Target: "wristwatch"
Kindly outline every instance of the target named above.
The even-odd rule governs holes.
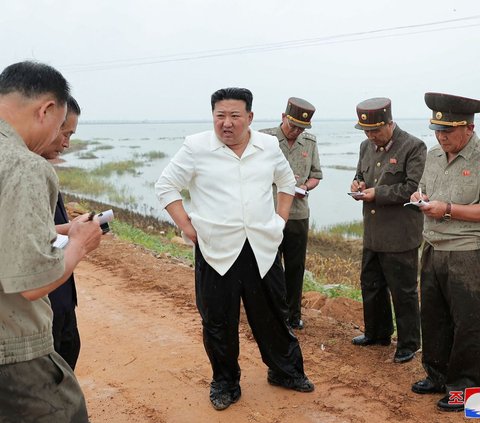
[[[448,201],[446,208],[446,210],[443,216],[443,220],[446,221],[452,220],[451,219],[451,210],[452,204],[449,202]]]

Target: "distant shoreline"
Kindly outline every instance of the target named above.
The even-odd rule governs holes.
[[[177,120],[87,120],[80,119],[79,125],[113,125],[136,124],[190,124],[209,123],[212,121],[208,119],[199,119]],[[340,122],[355,121],[355,118],[333,118],[331,119],[320,119],[314,120],[311,122],[320,124],[323,122]],[[255,122],[279,122],[278,118],[273,119],[271,118],[255,118]],[[398,121],[407,120],[427,120],[424,118],[417,118],[397,118]]]

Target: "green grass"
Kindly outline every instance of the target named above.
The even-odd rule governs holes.
[[[97,146],[93,151],[104,150],[109,150],[115,148],[111,145],[105,144],[101,144]]]
[[[93,176],[83,169],[75,168],[57,167],[56,171],[59,178],[61,188],[69,191],[98,196],[98,195],[107,194],[115,191],[114,185]]]
[[[344,297],[352,299],[358,301],[362,301],[361,290],[348,285],[334,284],[325,284],[320,281],[316,280],[311,272],[305,271],[303,291],[305,292],[312,291],[320,292],[332,298],[340,297]]]
[[[137,206],[135,197],[128,194],[128,187],[118,188],[111,183],[107,182],[83,169],[77,168],[73,168],[57,167],[56,169],[59,179],[61,188],[72,193],[82,194],[97,197],[103,195],[107,197],[109,201],[132,208]]]
[[[160,254],[164,254],[166,253],[178,258],[188,261],[189,264],[193,264],[194,259],[193,256],[193,252],[191,247],[183,246],[178,245],[167,240],[162,240],[161,237],[149,234],[140,229],[134,227],[126,223],[117,220],[113,220],[110,225],[113,232],[121,239],[144,247],[152,251]]]
[[[356,237],[360,238],[363,237],[363,221],[353,221],[351,222],[343,223],[325,227],[321,232],[326,232],[333,235],[339,235],[349,237]]]
[[[120,175],[125,173],[136,174],[136,168],[142,166],[143,164],[142,162],[133,160],[125,160],[127,161],[111,162],[103,164],[92,170],[92,174],[96,176],[106,177],[110,176],[114,173]]]
[[[150,160],[161,159],[162,159],[166,157],[166,155],[164,152],[158,151],[152,151],[142,154],[142,157],[144,157]]]
[[[88,152],[79,153],[78,155],[79,159],[85,159],[89,160],[90,159],[94,159],[98,158],[93,152],[87,151]]]

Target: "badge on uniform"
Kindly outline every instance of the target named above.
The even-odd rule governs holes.
[[[305,159],[308,155],[308,153],[304,151],[303,153],[302,151],[302,155]]]
[[[389,163],[392,164],[397,164],[397,159],[395,158],[390,158]]]
[[[470,176],[470,170],[463,170],[463,173],[462,171],[463,176]]]

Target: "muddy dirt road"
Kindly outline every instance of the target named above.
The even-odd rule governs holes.
[[[303,394],[268,385],[265,377],[267,372],[245,320],[242,315],[240,363],[242,370],[242,396],[239,402],[219,413],[211,407],[208,397],[211,370],[202,343],[200,320],[194,304],[193,269],[169,257],[157,257],[142,249],[119,241],[108,235],[100,248],[78,267],[76,275],[79,298],[78,318],[82,341],[82,348],[76,373],[85,393],[92,423],[137,423],[144,422],[167,423],[206,422],[254,423],[419,422],[464,422],[463,416],[436,412],[435,403],[441,396],[417,396],[410,391],[411,383],[423,377],[419,355],[412,362],[401,365],[392,362],[395,346],[360,348],[351,345],[351,338],[359,333],[362,322],[361,305],[346,299],[326,300],[313,295],[307,295],[304,313],[306,328],[298,334],[304,357],[306,372],[317,388],[314,393]]]

